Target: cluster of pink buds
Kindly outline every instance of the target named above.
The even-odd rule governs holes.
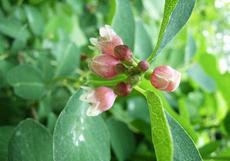
[[[116,33],[109,25],[106,25],[100,28],[100,37],[98,38],[91,38],[90,41],[100,52],[101,54],[94,57],[91,62],[90,65],[91,70],[97,74],[97,75],[102,77],[105,79],[111,79],[118,75],[121,71],[119,70],[123,61],[127,61],[128,62],[132,60],[132,53],[128,46],[124,45],[122,39]]]
[[[113,89],[108,87],[99,87],[95,89],[86,88],[87,92],[82,95],[80,99],[83,101],[88,102],[90,106],[87,111],[87,116],[95,116],[111,108],[117,96],[128,96],[132,90],[132,87],[138,83],[140,79],[142,74],[148,71],[150,65],[147,61],[143,60],[138,63],[134,62],[132,51],[128,46],[124,44],[120,36],[118,36],[114,30],[108,25],[106,25],[100,28],[100,34],[99,38],[91,38],[89,42],[101,53],[93,58],[89,65],[90,69],[97,75],[105,79],[112,79],[121,73],[125,73],[128,77],[126,81],[119,82]],[[175,90],[179,86],[181,74],[172,68],[168,66],[159,66],[152,72],[150,80],[153,86],[158,89],[164,91],[171,92]]]

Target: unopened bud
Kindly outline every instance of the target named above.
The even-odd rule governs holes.
[[[94,57],[90,65],[91,70],[95,72],[97,75],[102,77],[106,79],[111,79],[117,75],[118,74],[116,70],[116,65],[120,63],[120,61],[116,59],[112,56],[104,54],[100,55],[99,55],[95,57]]]
[[[126,67],[121,63],[120,63],[118,64],[117,64],[115,68],[116,68],[117,73],[124,73],[126,71]]]
[[[119,82],[121,83],[117,84],[114,91],[116,95],[117,94],[119,96],[125,96],[129,95],[129,94],[132,90],[132,89],[131,85],[124,82]]]
[[[143,60],[138,63],[138,68],[143,72],[147,71],[149,67],[149,63],[145,60]]]
[[[169,66],[160,66],[156,68],[155,69],[151,75],[151,76],[150,80],[153,86],[158,89],[164,91],[171,92],[177,89],[179,85],[181,77],[181,73],[180,73],[174,69]]]
[[[114,54],[116,58],[123,61],[127,61],[129,62],[132,57],[132,52],[128,47],[127,45],[119,45],[115,47],[114,50]]]

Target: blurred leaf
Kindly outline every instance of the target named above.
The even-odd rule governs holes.
[[[149,142],[152,142],[151,134],[150,123],[146,123],[146,122],[140,119],[138,119],[131,121],[132,128],[133,127],[139,131],[137,132],[144,134],[144,135]]]
[[[21,22],[14,18],[7,19],[3,18],[0,17],[0,32],[8,36],[13,38],[17,38],[21,40],[26,40],[28,39],[30,35],[27,29],[27,26],[22,24],[21,23]]]
[[[90,117],[86,115],[86,110],[89,105],[86,103],[81,101],[79,98],[84,91],[80,90],[70,98],[65,108],[60,115],[57,121],[54,131],[54,160],[57,161],[99,161],[97,160],[104,161],[110,161],[110,149],[109,136],[109,132],[103,120],[100,116],[96,117]]]
[[[135,120],[136,119],[140,119],[146,122],[147,123],[151,122],[150,121],[149,115],[148,106],[144,97],[140,97],[141,96],[137,97],[133,97],[132,99],[132,97],[127,100],[127,110],[128,114],[130,117],[131,118]]]
[[[77,14],[81,14],[83,11],[83,1],[79,0],[75,1],[77,0],[66,0],[66,1],[73,9]]]
[[[26,99],[38,99],[44,94],[45,90],[45,85],[43,84],[43,80],[40,72],[35,68],[32,65],[26,64],[22,65],[20,65],[16,67],[9,71],[8,76],[7,74],[7,79],[10,85],[12,85],[14,88],[15,93],[19,96]]]
[[[173,156],[173,145],[169,127],[167,122],[166,117],[163,110],[163,106],[161,101],[159,97],[154,93],[149,91],[147,91],[147,100],[149,108],[150,117],[151,123],[151,127],[152,139],[156,155],[157,159],[157,161],[171,161]]]
[[[10,1],[6,0],[1,0],[1,6],[3,9],[4,10],[7,12],[10,12],[12,9],[12,5],[11,7]]]
[[[8,158],[9,156],[9,161],[51,161],[53,160],[52,155],[52,137],[51,135],[45,127],[31,119],[27,119],[23,121],[22,121],[17,127],[10,141],[9,146],[9,153]]]
[[[135,45],[134,50],[135,56],[136,56],[141,59],[147,59],[147,57],[151,54],[152,50],[152,43],[148,33],[144,26],[142,21],[140,20],[142,19],[138,19],[137,21],[136,19],[135,28]]]
[[[167,119],[170,126],[171,134],[172,134],[174,151],[173,156],[173,161],[202,161],[202,159],[197,149],[196,148],[194,143],[190,137],[186,132],[179,124],[179,123],[175,120],[166,112]]]
[[[197,49],[195,40],[194,39],[192,34],[190,33],[188,33],[187,44],[186,48],[185,49],[185,64],[189,64],[196,53]]]
[[[6,86],[7,80],[7,75],[9,71],[13,66],[10,62],[4,60],[0,60],[0,87],[4,86],[5,84]]]
[[[189,76],[204,90],[210,93],[215,91],[216,90],[216,86],[215,82],[210,76],[205,73],[205,72],[199,64],[193,64],[188,71]]]
[[[29,0],[29,3],[34,4],[38,4],[42,2],[43,1],[45,0]]]
[[[13,133],[14,129],[14,127],[10,126],[1,126],[0,129],[0,160],[3,161],[7,161],[8,159],[8,147],[9,141]]]
[[[216,142],[211,142],[207,144],[206,144],[200,148],[199,147],[199,151],[201,155],[203,158],[207,157],[213,152],[215,152],[220,145],[220,142],[218,142],[214,141]]]
[[[112,118],[110,118],[109,120],[108,118],[107,124],[110,131],[111,147],[112,145],[113,150],[119,161],[124,161],[134,152],[135,148],[135,142],[133,133],[131,132],[125,124]]]
[[[57,116],[53,113],[52,112],[48,114],[47,128],[53,133],[54,128],[57,120]]]
[[[155,1],[149,0],[143,0],[143,3],[145,11],[147,11],[149,16],[153,19],[156,20],[160,19],[162,14],[163,14],[163,10],[164,4],[163,5],[162,0],[153,0]]]
[[[0,33],[0,53],[3,53],[6,48],[8,45],[8,43],[6,39],[5,40],[5,36],[4,38]]]
[[[228,112],[224,120],[222,121],[224,121],[224,125],[225,129],[230,137],[230,112]]]
[[[218,160],[219,161],[226,161],[230,160],[230,147],[228,147],[221,150],[222,151],[217,152],[216,156],[212,158],[214,158],[216,157]]]
[[[35,35],[41,35],[43,33],[44,27],[44,19],[41,13],[37,8],[27,5],[25,7],[25,11],[27,16],[28,22],[29,20],[29,25],[31,29]]]
[[[227,102],[229,107],[230,107],[230,98],[229,100],[230,93],[229,86],[230,78],[230,74],[226,73],[227,74],[221,74],[218,69],[218,66],[216,58],[213,55],[205,53],[206,54],[202,53],[199,58],[199,64],[204,68],[205,72],[212,77],[216,81],[218,89],[220,90],[223,95],[223,96]]]
[[[80,54],[79,50],[74,43],[69,42],[68,46],[67,43],[64,43],[57,47],[59,48],[59,49],[56,54],[58,54],[57,57],[58,61],[58,65],[56,71],[55,76],[64,76],[72,74],[77,67],[79,67],[80,59]]]
[[[130,4],[128,0],[116,0],[116,9],[115,14],[113,18],[112,25],[117,34],[123,39],[123,42],[129,46],[129,48],[133,49],[134,47],[135,29],[135,24],[133,15]]]
[[[191,1],[183,0],[166,0],[165,3],[163,20],[162,21],[161,28],[159,34],[157,43],[153,53],[154,54],[150,56],[149,59],[151,59],[162,50],[173,37],[178,33],[188,20],[192,12],[193,8],[195,4],[195,0],[189,0]]]

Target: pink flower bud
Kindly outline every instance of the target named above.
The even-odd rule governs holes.
[[[109,25],[106,25],[100,28],[100,37],[98,39],[94,38],[91,38],[90,40],[91,44],[92,44],[98,48],[103,54],[111,55],[114,56],[114,48],[119,45],[122,45],[123,43],[122,39],[121,39]]]
[[[180,73],[174,69],[169,66],[160,66],[156,68],[155,69],[151,75],[151,82],[154,87],[160,90],[164,91],[171,92],[177,89],[179,85],[181,77],[181,73]]]
[[[114,54],[116,58],[123,61],[126,60],[124,61],[129,61],[132,57],[132,52],[128,47],[127,45],[119,45],[115,47],[114,50]]]
[[[115,90],[114,90],[117,95],[121,96],[125,96],[129,95],[129,94],[132,90],[132,89],[131,85],[123,82],[120,82],[120,83],[116,85]]]
[[[149,67],[149,63],[147,61],[143,60],[138,63],[138,68],[142,71],[144,72],[147,71]]]
[[[105,111],[109,110],[113,105],[116,98],[116,95],[111,88],[105,87],[99,87],[94,90],[86,87],[87,92],[81,95],[80,100],[81,100],[90,104],[90,105],[87,111],[87,115],[90,116],[96,116]]]
[[[102,54],[104,55],[99,55],[93,58],[93,59],[90,65],[91,70],[95,72],[97,75],[102,77],[106,79],[110,79],[116,76],[119,73],[116,70],[116,65],[121,62],[120,61],[109,55],[106,55]]]

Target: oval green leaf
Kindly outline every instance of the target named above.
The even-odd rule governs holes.
[[[152,139],[156,155],[157,159],[157,161],[172,161],[173,155],[173,144],[171,136],[169,127],[167,122],[166,117],[163,110],[163,106],[161,101],[159,97],[153,92],[147,91],[146,94],[148,95],[146,95],[149,108],[150,117],[151,125],[151,129]]]
[[[134,46],[135,28],[135,24],[133,15],[132,10],[130,4],[128,0],[116,0],[116,7],[115,14],[112,21],[112,26],[118,35],[122,38],[124,43],[128,45],[132,50]]]
[[[8,83],[14,87],[14,90],[17,95],[23,98],[28,99],[34,99],[32,100],[39,99],[44,93],[45,89],[45,85],[43,84],[43,80],[41,74],[37,69],[30,65],[26,64],[22,65],[20,65],[10,70],[7,76]]]
[[[109,132],[103,120],[100,116],[94,117],[90,117],[86,115],[86,112],[88,105],[87,103],[81,101],[79,98],[84,91],[80,90],[71,97],[67,104],[65,108],[60,115],[57,121],[54,131],[54,160],[57,161],[110,161],[110,151]]]
[[[53,161],[52,154],[52,137],[46,128],[40,124],[31,119],[27,119],[27,120],[22,121],[17,127],[10,141],[9,146],[9,153],[8,155],[9,161]]]

